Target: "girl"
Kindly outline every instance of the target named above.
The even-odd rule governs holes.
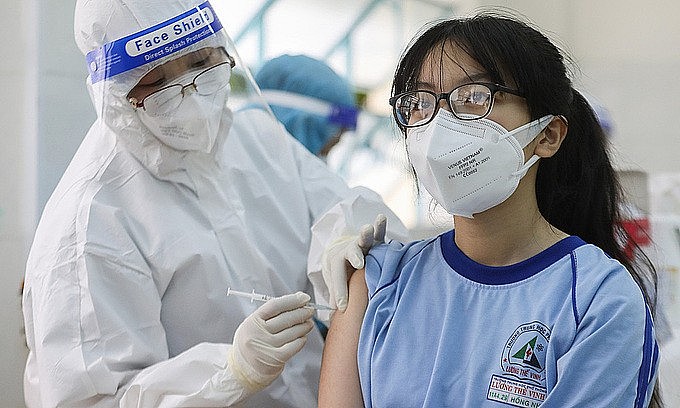
[[[407,244],[390,243],[373,249],[366,260],[366,270],[355,273],[350,280],[350,301],[346,313],[336,313],[324,351],[320,391],[320,406],[415,407],[647,407],[652,399],[657,370],[658,353],[650,310],[655,294],[645,292],[646,282],[655,282],[655,270],[648,264],[649,275],[625,256],[619,243],[623,232],[617,223],[620,189],[606,150],[606,137],[586,99],[573,88],[560,52],[543,34],[514,18],[488,14],[437,23],[412,42],[396,69],[390,102],[416,175],[435,200],[453,215],[455,229],[435,238]]]

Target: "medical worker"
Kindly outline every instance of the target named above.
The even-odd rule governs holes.
[[[210,4],[201,0],[79,0],[75,12],[75,38],[86,57],[89,73],[87,84],[98,116],[44,209],[28,259],[23,304],[29,354],[24,378],[27,407],[199,407],[235,405],[257,407],[316,407],[322,340],[310,319],[313,311],[306,307],[314,286],[317,301],[342,308],[347,299],[337,299],[333,285],[325,286],[321,263],[342,265],[336,282],[346,282],[346,258],[359,266],[364,260],[356,236],[360,226],[372,222],[378,212],[387,214],[396,235],[401,225],[370,189],[351,190],[322,163],[287,134],[260,99],[251,78]],[[227,288],[276,296],[262,306],[226,294]]]
[[[356,130],[358,111],[351,85],[324,62],[305,55],[290,55],[286,54],[267,61],[255,75],[255,79],[265,99],[270,105],[276,118],[285,125],[286,129],[309,150],[316,155],[325,158],[333,146],[337,144],[345,131]]]
[[[324,351],[319,407],[337,407],[635,407],[660,406],[655,387],[659,357],[653,326],[654,285],[644,286],[648,279],[654,280],[654,269],[628,258],[623,249],[625,232],[618,222],[621,192],[607,152],[607,139],[586,99],[572,87],[561,52],[543,34],[520,20],[489,11],[473,16],[433,23],[409,44],[395,72],[390,102],[417,178],[437,202],[452,215],[454,229],[437,237],[407,244],[393,243],[374,247],[366,258],[366,269],[351,276],[348,311],[334,315]]]

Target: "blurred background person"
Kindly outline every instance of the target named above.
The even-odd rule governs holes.
[[[337,144],[345,131],[356,129],[358,112],[351,84],[339,75],[323,61],[304,55],[291,55],[285,54],[267,61],[256,74],[255,79],[265,99],[270,105],[277,119],[284,124],[287,130],[310,151],[315,155],[325,158],[333,147]]]

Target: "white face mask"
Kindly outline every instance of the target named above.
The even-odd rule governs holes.
[[[221,125],[230,125],[222,122],[231,119],[231,112],[226,105],[231,88],[227,86],[210,95],[204,96],[189,91],[185,96],[177,109],[167,114],[152,116],[142,109],[137,110],[140,119],[157,138],[167,145],[177,150],[186,151],[198,151],[209,153],[215,144]]]
[[[418,178],[434,199],[450,213],[471,218],[473,214],[480,213],[505,201],[517,188],[519,181],[539,158],[535,154],[525,164],[523,150],[547,125],[552,119],[553,115],[548,115],[520,127],[510,132],[497,123],[487,119],[463,121],[444,109],[440,109],[435,118],[427,125],[409,130],[406,141],[407,149]]]

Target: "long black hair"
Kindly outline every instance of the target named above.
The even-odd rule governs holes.
[[[515,87],[524,95],[532,121],[548,114],[565,116],[568,123],[568,133],[554,157],[540,160],[537,174],[536,191],[539,211],[550,224],[565,232],[597,246],[624,265],[640,287],[651,312],[655,311],[657,274],[648,257],[637,247],[636,257],[629,257],[621,244],[631,239],[621,225],[621,213],[622,189],[608,154],[608,139],[589,103],[573,86],[563,54],[546,36],[520,19],[493,12],[485,12],[472,17],[441,21],[429,27],[414,39],[403,54],[395,73],[392,88],[392,96],[416,89],[423,64],[435,58],[433,52],[440,52],[439,70],[443,70],[447,44],[462,50],[483,67],[492,81],[499,84]],[[652,406],[662,406],[657,390],[655,389]],[[405,135],[406,129],[400,128]]]

